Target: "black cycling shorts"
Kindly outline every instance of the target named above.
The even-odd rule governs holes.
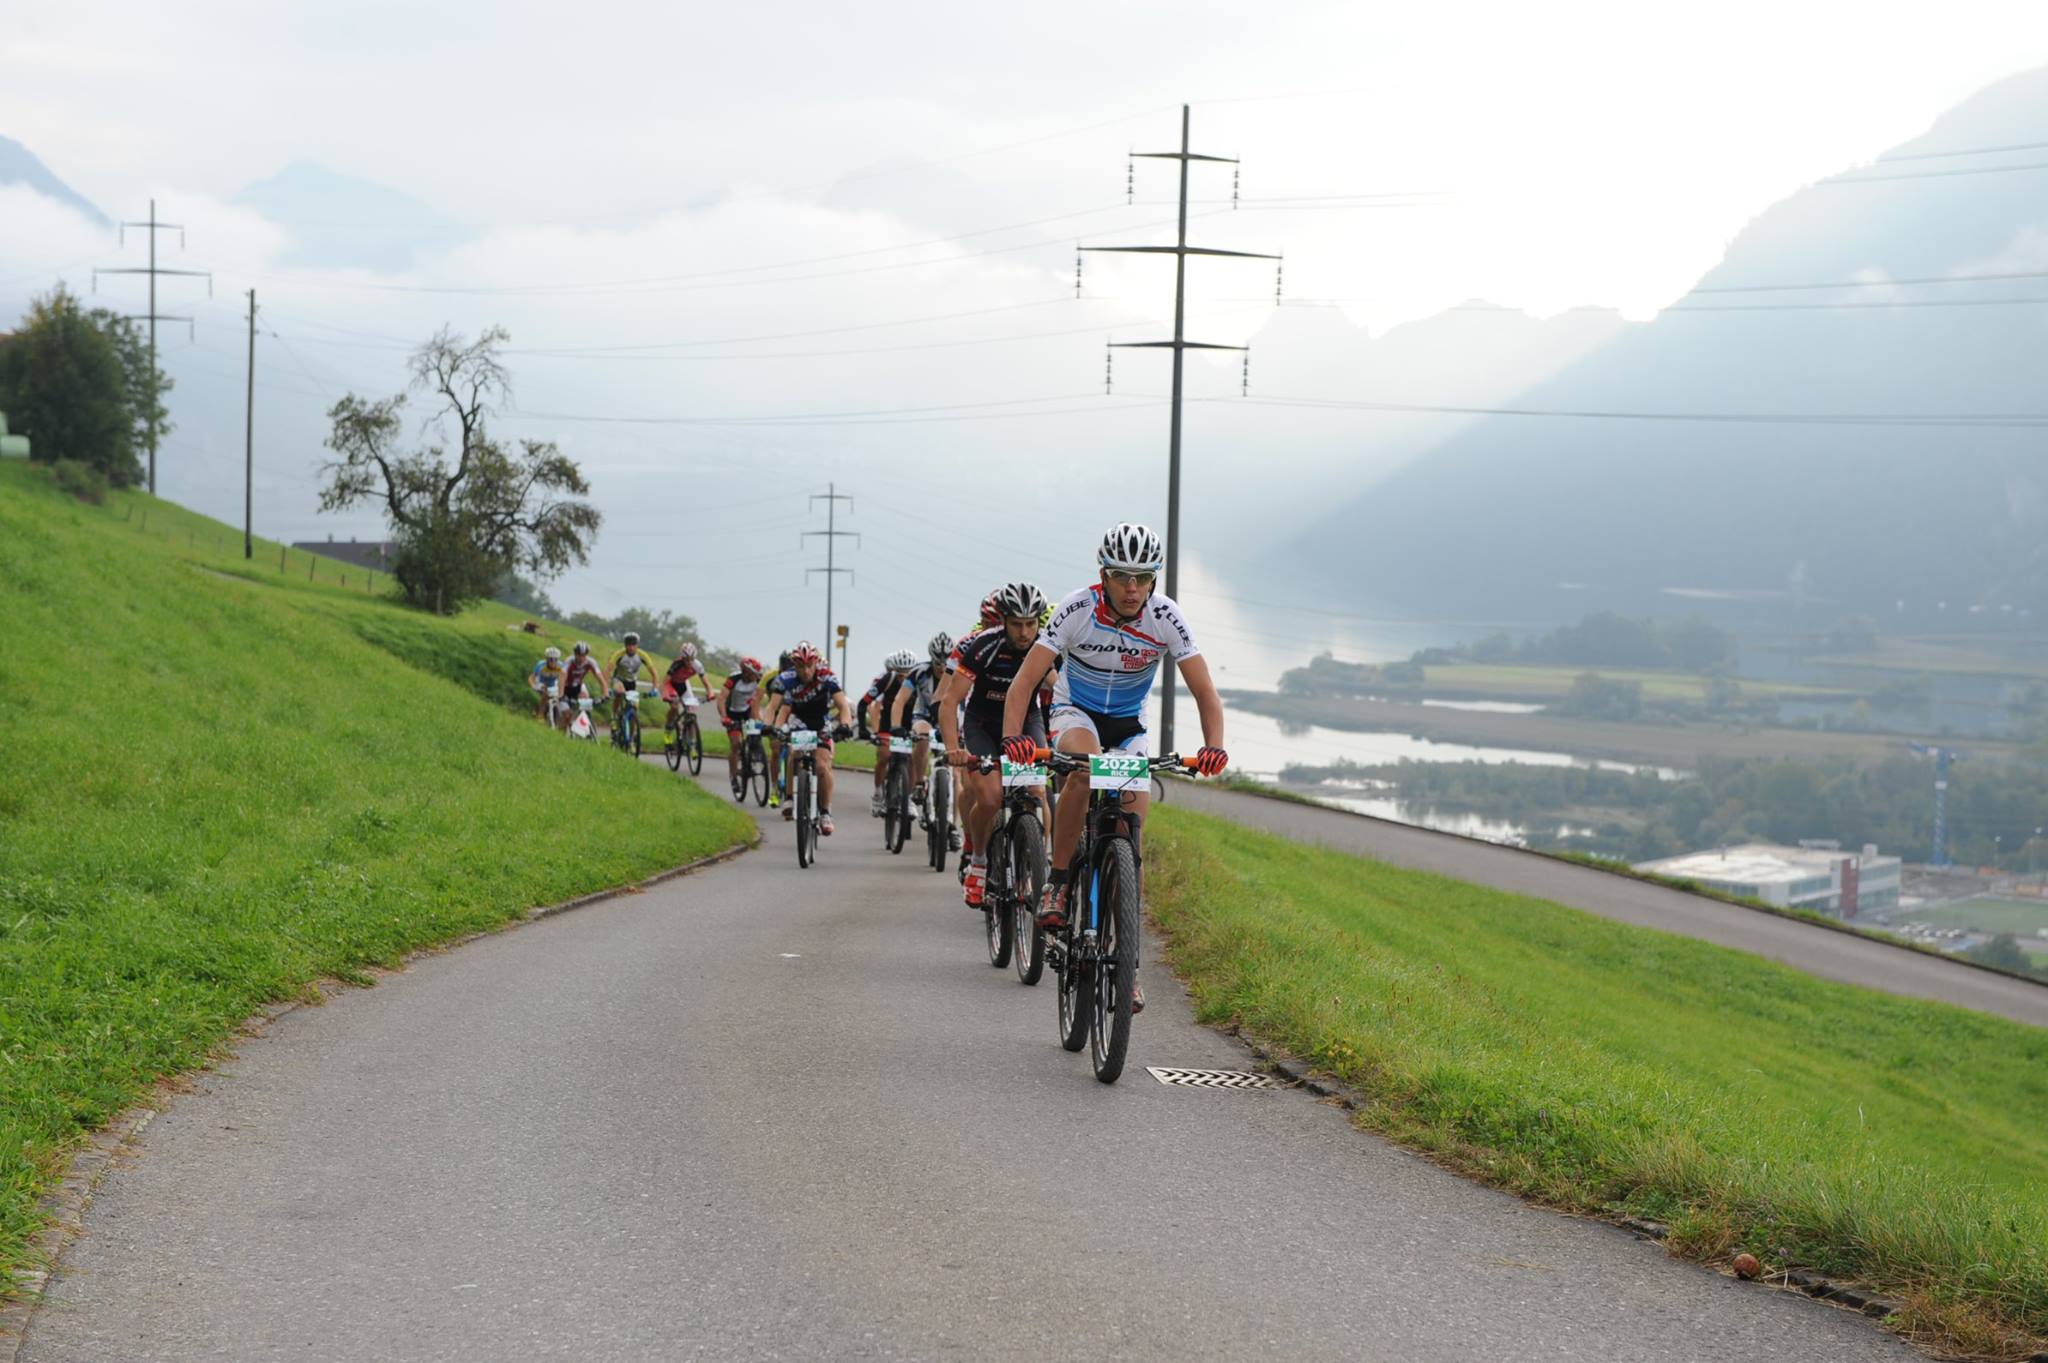
[[[1001,713],[980,714],[970,709],[963,719],[961,729],[962,744],[971,755],[988,758],[1001,755],[1004,738]],[[1023,733],[1042,746],[1047,744],[1047,733],[1041,713],[1035,707],[1027,716]]]

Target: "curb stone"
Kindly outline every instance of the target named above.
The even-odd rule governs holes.
[[[0,1363],[19,1363],[29,1327],[47,1289],[58,1274],[64,1250],[83,1234],[83,1217],[100,1185],[119,1160],[140,1154],[139,1140],[145,1129],[176,1095],[165,1086],[178,1076],[165,1076],[152,1099],[124,1111],[91,1135],[74,1156],[56,1188],[41,1200],[49,1222],[29,1243],[36,1266],[17,1270],[12,1284],[0,1285]],[[750,840],[641,879],[553,904],[533,907],[502,925],[408,953],[395,969],[374,972],[379,975],[395,973],[414,961],[535,922],[630,895],[736,858],[761,845],[758,830]],[[234,1030],[235,1041],[260,1036],[265,1027],[285,1015],[318,1003],[345,984],[328,978],[309,983],[305,997],[276,1002],[260,1008]]]

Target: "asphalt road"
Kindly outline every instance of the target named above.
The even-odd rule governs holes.
[[[108,1177],[30,1330],[23,1356],[37,1363],[197,1360],[1030,1359],[1688,1360],[1907,1360],[1917,1356],[1858,1316],[1678,1262],[1622,1231],[1529,1208],[1350,1129],[1343,1113],[1301,1092],[1219,1092],[1162,1086],[1142,1066],[1247,1067],[1237,1045],[1195,1025],[1181,990],[1152,963],[1126,1078],[1107,1088],[1055,1043],[1053,993],[987,967],[978,916],[960,908],[953,879],[882,851],[877,827],[847,798],[845,824],[804,872],[778,819],[761,850],[696,875],[428,957],[378,985],[281,1018],[146,1128],[139,1153]]]
[[[1503,846],[1341,811],[1176,781],[1167,796],[1174,807],[1212,814],[1311,844],[1549,900],[1620,921],[1686,935],[1770,958],[1819,976],[1901,995],[1942,1001],[2037,1026],[2048,1026],[2048,986],[1838,931]]]

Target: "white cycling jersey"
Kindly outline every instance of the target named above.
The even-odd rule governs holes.
[[[1103,600],[1099,583],[1076,591],[1062,600],[1034,647],[1046,649],[1062,659],[1052,702],[1111,717],[1141,716],[1163,656],[1179,662],[1201,653],[1175,601],[1155,591],[1132,621],[1118,621]]]

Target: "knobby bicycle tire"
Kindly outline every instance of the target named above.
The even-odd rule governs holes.
[[[791,794],[796,803],[795,823],[799,866],[808,869],[813,859],[814,824],[810,810],[810,771],[799,764],[793,781]]]
[[[1015,942],[1014,922],[1005,881],[1008,833],[1000,822],[992,834],[986,853],[983,908],[986,940],[990,966],[999,969],[1009,965]]]
[[[1007,877],[1014,940],[1014,964],[1020,984],[1037,986],[1044,972],[1044,930],[1037,925],[1036,916],[1043,887],[1045,863],[1043,835],[1036,813],[1025,813],[1016,818],[1009,837],[1010,868]]]
[[[884,823],[885,843],[892,854],[900,854],[907,840],[910,826],[907,764],[898,758],[890,757],[888,770],[884,784]]]
[[[686,756],[693,776],[700,775],[703,763],[703,747],[700,729],[694,717],[686,715],[684,726],[687,732]]]
[[[1127,838],[1111,838],[1098,859],[1102,874],[1098,931],[1101,957],[1095,980],[1091,1054],[1095,1076],[1102,1083],[1115,1083],[1124,1068],[1130,1036],[1139,947],[1139,886],[1134,848]]]
[[[928,813],[930,827],[928,831],[928,852],[933,871],[941,873],[945,870],[950,847],[950,817],[951,777],[949,769],[941,767],[933,771]]]

